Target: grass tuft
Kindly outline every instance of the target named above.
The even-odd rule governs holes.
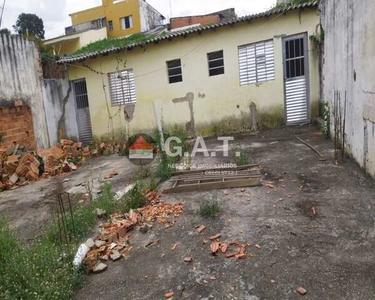
[[[89,53],[97,51],[101,51],[106,49],[117,48],[121,48],[126,46],[132,44],[146,43],[149,40],[153,39],[156,35],[146,35],[141,33],[137,33],[130,36],[122,38],[104,39],[91,43],[81,48],[72,54],[72,55],[76,55]]]
[[[5,220],[0,218],[0,299],[48,299],[57,300],[72,299],[74,290],[78,287],[82,281],[83,270],[75,267],[72,263],[75,253],[82,239],[87,237],[98,220],[94,211],[98,208],[106,210],[107,215],[111,214],[115,209],[117,202],[114,197],[115,195],[110,184],[106,183],[102,185],[102,192],[99,197],[86,206],[82,207],[76,207],[73,212],[73,218],[67,216],[66,232],[70,239],[70,243],[61,242],[60,233],[56,220],[49,228],[43,236],[39,237],[35,243],[26,247],[14,234]]]
[[[205,201],[201,204],[200,209],[200,215],[203,217],[209,217],[213,218],[217,217],[219,212],[220,212],[220,206],[217,200],[213,200],[211,201]]]

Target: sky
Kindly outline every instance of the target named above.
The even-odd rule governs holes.
[[[5,0],[6,2],[4,11],[3,20],[1,28],[9,28],[13,33],[12,25],[14,25],[19,14],[24,13],[32,13],[37,15],[43,19],[46,33],[45,38],[52,38],[64,34],[64,28],[71,25],[69,14],[78,11],[101,5],[102,0],[9,0]],[[225,0],[149,0],[147,2],[168,18],[171,16],[171,11],[173,17],[188,15],[195,15],[208,13],[228,8],[234,7],[238,16],[246,15],[261,12],[270,8],[276,3],[276,0],[233,0],[231,1]],[[0,0],[0,11],[3,6],[4,0]]]

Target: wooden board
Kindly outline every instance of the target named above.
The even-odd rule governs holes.
[[[239,166],[235,168],[223,168],[205,169],[198,169],[181,171],[177,171],[172,173],[172,176],[189,174],[193,174],[200,173],[208,171],[234,171],[247,170],[253,168],[259,167],[259,165],[257,164],[251,164],[253,165],[249,165]]]
[[[215,189],[235,188],[246,187],[250,187],[257,186],[261,185],[261,181],[260,177],[256,177],[258,178],[253,178],[234,180],[203,183],[196,183],[188,185],[187,184],[175,186],[171,188],[163,190],[163,193],[167,194],[170,193],[177,193],[186,192],[201,191]]]

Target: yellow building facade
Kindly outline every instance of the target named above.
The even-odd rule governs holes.
[[[262,17],[251,17],[241,19],[228,26],[209,27],[179,36],[175,36],[151,43],[144,46],[90,59],[84,57],[61,60],[60,63],[69,62],[68,75],[70,81],[84,80],[86,84],[92,130],[95,137],[103,140],[113,136],[117,138],[125,133],[149,132],[156,128],[158,119],[168,128],[182,126],[190,133],[204,136],[249,130],[253,124],[250,109],[251,104],[256,105],[258,124],[265,128],[307,122],[315,118],[318,113],[319,91],[319,72],[317,54],[314,43],[308,37],[315,35],[320,21],[317,5],[316,4],[266,14]],[[133,81],[131,85],[132,103],[121,105],[113,105],[114,94],[110,90],[112,79],[130,75]],[[129,93],[125,90],[124,97],[128,97]],[[257,53],[255,59],[251,53]],[[254,58],[257,65],[254,70]]]
[[[102,5],[97,7],[70,14],[72,26],[65,28],[65,35],[50,39],[45,41],[45,44],[50,47],[55,55],[71,54],[90,43],[108,38],[108,39],[122,37],[131,35],[135,33],[145,32],[152,29],[157,26],[163,24],[165,17],[144,0],[103,0]]]
[[[101,6],[70,14],[72,25],[76,25],[100,18],[106,18],[107,26],[106,24],[108,38],[114,38],[121,37],[149,30],[151,26],[147,26],[147,21],[143,20],[149,16],[146,15],[150,13],[150,17],[157,19],[155,25],[160,25],[164,17],[143,0],[103,0]]]

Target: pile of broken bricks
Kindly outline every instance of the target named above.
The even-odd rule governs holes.
[[[7,189],[14,189],[26,185],[30,182],[38,181],[41,178],[48,178],[68,173],[74,171],[86,161],[90,157],[96,157],[103,155],[118,153],[125,146],[120,143],[108,144],[104,143],[98,144],[93,144],[85,147],[80,143],[76,143],[70,140],[63,139],[53,147],[46,149],[40,149],[36,151],[28,151],[23,147],[19,145],[15,145],[7,148],[0,148],[0,191]]]
[[[107,222],[99,225],[98,229],[99,233],[86,241],[85,245],[90,249],[83,260],[83,264],[87,267],[88,270],[97,273],[101,272],[107,269],[105,262],[109,260],[116,261],[122,258],[126,259],[129,257],[132,247],[129,243],[131,232],[137,225],[140,226],[140,231],[144,233],[148,231],[152,226],[152,222],[157,222],[162,224],[166,224],[166,227],[171,227],[175,223],[177,218],[183,213],[183,204],[179,203],[171,204],[163,203],[159,194],[155,191],[145,191],[145,195],[148,203],[145,207],[135,210],[130,210],[129,213],[121,214],[112,214]]]
[[[252,245],[249,243],[241,244],[239,241],[225,242],[220,241],[221,235],[222,234],[218,233],[213,236],[209,237],[209,240],[211,240],[210,251],[212,255],[217,256],[221,253],[225,255],[226,258],[234,258],[240,259],[248,257],[247,256],[251,257],[254,255],[250,253],[246,253],[246,249]],[[206,228],[203,224],[196,227],[198,234],[202,233]],[[207,244],[209,242],[207,239],[203,239],[203,244]],[[261,248],[259,244],[255,244],[256,250]]]

